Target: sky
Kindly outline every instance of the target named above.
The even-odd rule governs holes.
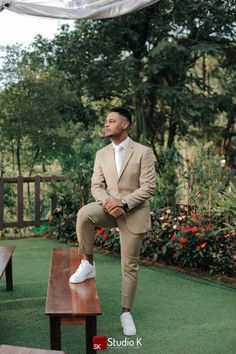
[[[43,18],[25,15],[17,14],[5,9],[0,12],[0,46],[12,45],[17,43],[27,47],[34,39],[37,34],[41,34],[45,38],[52,39],[60,26],[66,23],[70,24],[71,28],[73,28],[74,20],[64,20]]]

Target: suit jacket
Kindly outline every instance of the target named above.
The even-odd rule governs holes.
[[[147,231],[151,225],[149,204],[148,199],[154,194],[156,183],[154,160],[153,153],[151,149],[141,144],[135,142],[130,139],[128,146],[125,151],[124,159],[121,168],[120,175],[118,176],[116,169],[114,153],[112,144],[108,145],[97,152],[94,165],[94,169],[92,179],[91,191],[93,196],[96,201],[102,204],[107,197],[110,196],[119,199],[125,198],[127,202],[129,209],[126,213],[125,218],[128,230],[133,233],[143,233]],[[119,219],[123,217],[117,217],[117,223],[119,227]]]

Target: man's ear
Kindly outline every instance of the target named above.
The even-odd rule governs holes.
[[[126,130],[129,126],[129,125],[127,121],[124,121],[123,124],[123,128],[121,129]]]

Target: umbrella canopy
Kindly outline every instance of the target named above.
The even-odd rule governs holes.
[[[99,19],[115,17],[136,11],[153,4],[160,0],[55,0],[47,1],[13,0],[0,0],[0,10],[7,9],[16,13],[42,17],[65,19]]]

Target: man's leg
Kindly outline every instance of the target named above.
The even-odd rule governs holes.
[[[82,255],[84,259],[86,259],[93,255],[94,242],[95,232],[95,228],[99,226],[109,227],[113,227],[117,226],[116,219],[104,211],[103,206],[95,202],[88,204],[80,209],[77,216],[76,231],[79,244],[79,254]]]
[[[96,226],[112,227],[116,226],[116,218],[113,217],[105,212],[102,206],[95,202],[88,204],[80,209],[78,213],[77,220],[76,228],[79,245],[79,253],[82,257],[81,263],[76,271],[70,276],[69,283],[79,283],[84,281],[90,278],[96,278],[96,273],[95,264],[93,261],[93,252],[94,244],[95,230]]]
[[[133,305],[135,295],[137,286],[137,276],[139,259],[139,255],[142,243],[143,238],[143,234],[134,234],[130,232],[127,228],[125,221],[121,221],[123,222],[119,222],[120,235],[121,251],[121,259],[122,281],[122,313],[120,317],[121,323],[123,330],[124,335],[136,335],[136,328],[130,311]]]
[[[139,255],[142,244],[143,234],[134,234],[130,233],[127,229],[122,227],[120,230],[121,255],[122,284],[122,306],[123,310],[129,310],[132,308],[134,300],[137,287],[137,280],[139,264]]]

